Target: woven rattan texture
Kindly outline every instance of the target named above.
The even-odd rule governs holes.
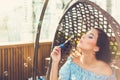
[[[80,0],[78,1],[77,1],[67,9],[61,19],[57,29],[56,32],[54,40],[53,47],[58,45],[62,43],[66,40],[72,35],[74,35],[74,39],[67,44],[65,49],[62,50],[63,55],[64,54],[69,53],[69,49],[70,50],[72,46],[76,46],[77,44],[77,42],[82,35],[83,34],[85,33],[92,28],[97,27],[101,28],[102,29],[106,32],[110,39],[110,43],[113,54],[114,53],[115,55],[118,50],[118,46],[120,42],[119,43],[120,37],[120,27],[118,23],[106,12],[103,10],[98,6],[92,2],[91,2],[87,0]],[[117,40],[118,38],[118,42]]]

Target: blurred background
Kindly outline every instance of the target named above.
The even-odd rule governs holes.
[[[41,13],[45,0],[1,0],[0,3],[0,80],[27,80],[32,77],[34,51],[34,45],[36,37],[38,24]],[[39,43],[40,41],[38,53],[38,65],[37,63],[38,68],[36,72],[39,73],[36,75],[40,76],[44,76],[46,73],[48,65],[49,57],[51,50],[52,41],[53,41],[56,29],[58,25],[60,19],[64,12],[65,7],[71,0],[49,0],[48,3],[45,13],[41,29],[40,38]],[[115,18],[115,19],[120,25],[120,11],[119,7],[120,3],[120,0],[90,0],[98,5],[103,9],[108,12],[111,16]],[[120,53],[118,53],[116,57],[116,59],[113,63],[119,66],[119,67],[113,66],[117,68],[116,69],[117,73],[119,73],[120,73],[120,66],[118,58],[120,58]],[[116,76],[120,78],[119,74]]]
[[[36,36],[36,32],[39,20],[39,19],[43,5],[45,1],[46,0],[3,0],[0,3],[0,42],[1,44],[15,42],[13,43],[20,42],[34,42]],[[63,14],[64,8],[68,3],[71,0],[49,0],[47,7],[47,10],[45,11],[45,15],[42,26],[41,33],[40,41],[52,41],[54,37],[54,32],[55,34],[56,28],[57,26],[61,15]],[[120,8],[119,10],[120,1],[118,0],[89,0],[92,1],[99,5],[99,6],[110,14],[120,23]]]

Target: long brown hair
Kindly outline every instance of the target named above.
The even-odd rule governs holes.
[[[97,52],[96,53],[96,58],[99,60],[101,60],[107,63],[110,63],[111,61],[111,52],[110,48],[109,39],[107,35],[102,29],[96,28],[95,28],[98,32],[97,46],[99,47],[99,51]]]

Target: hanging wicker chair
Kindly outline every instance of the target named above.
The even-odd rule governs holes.
[[[59,22],[55,35],[53,43],[52,48],[55,46],[57,46],[63,43],[72,35],[74,35],[74,39],[73,39],[69,42],[67,43],[69,44],[66,44],[64,49],[62,49],[62,59],[60,63],[60,66],[64,63],[69,52],[72,47],[76,47],[78,39],[82,36],[83,33],[85,33],[92,28],[96,28],[98,27],[102,29],[106,32],[109,37],[111,50],[112,50],[113,58],[114,58],[119,55],[116,54],[120,51],[120,26],[112,16],[102,9],[97,5],[94,3],[88,0],[79,0],[77,1],[73,1],[66,10]]]
[[[71,40],[65,47],[62,51],[63,56],[65,53],[65,55],[69,53],[70,49],[74,46],[74,48],[77,44],[78,39],[82,36],[83,33],[85,33],[92,28],[94,28],[98,27],[102,29],[106,32],[109,37],[111,50],[112,50],[112,53],[114,57],[116,56],[118,51],[120,51],[120,26],[112,16],[102,9],[97,5],[94,3],[88,0],[80,0],[73,2],[73,4],[71,4],[71,6],[67,9],[66,10],[61,19],[57,28],[54,39],[53,43],[52,48],[55,46],[57,46],[63,43],[72,35],[74,35],[74,39]]]

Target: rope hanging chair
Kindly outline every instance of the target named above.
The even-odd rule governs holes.
[[[84,33],[85,33],[92,28],[97,28],[97,27],[102,29],[106,32],[109,37],[111,50],[112,50],[112,54],[115,56],[116,56],[118,51],[120,51],[120,26],[114,18],[101,8],[99,6],[92,2],[88,0],[79,0],[72,2],[69,6],[65,11],[59,22],[55,35],[54,40],[52,46],[52,50],[54,46],[57,46],[63,43],[72,35],[74,35],[74,38],[66,44],[64,49],[62,49],[62,59],[60,63],[61,66],[64,63],[66,56],[70,51],[72,47],[76,47],[78,41],[82,35]]]

